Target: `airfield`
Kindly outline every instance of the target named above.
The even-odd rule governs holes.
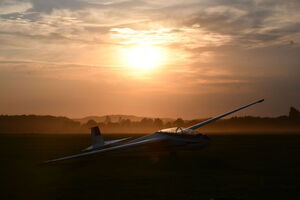
[[[157,200],[164,199],[201,199],[205,200],[220,199],[300,199],[300,193],[300,134],[289,134],[267,135],[261,134],[249,135],[245,134],[229,135],[209,135],[213,141],[208,147],[196,152],[180,152],[176,157],[168,154],[120,153],[112,153],[74,160],[51,165],[39,165],[43,161],[80,152],[84,148],[90,144],[90,135],[68,134],[63,135],[53,134],[0,134],[0,141],[1,159],[0,174],[1,180],[0,199],[131,199],[153,199]],[[114,139],[128,136],[137,137],[141,135],[123,135],[105,135],[105,139]]]

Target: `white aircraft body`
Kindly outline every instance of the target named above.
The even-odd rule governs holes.
[[[210,143],[210,139],[207,135],[199,133],[199,132],[195,130],[201,127],[226,116],[241,110],[253,105],[265,101],[262,99],[246,105],[226,113],[205,121],[186,128],[177,127],[165,129],[156,132],[127,142],[121,143],[123,141],[129,139],[127,138],[104,142],[104,141],[97,126],[91,129],[92,139],[92,145],[86,149],[85,148],[86,152],[46,161],[45,163],[50,163],[93,155],[107,152],[120,151],[166,151],[172,153],[181,150],[196,150],[201,148]]]

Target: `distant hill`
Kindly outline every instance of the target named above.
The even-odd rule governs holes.
[[[132,115],[105,115],[103,116],[90,116],[82,118],[77,118],[72,120],[82,123],[80,124],[84,124],[88,122],[89,120],[93,120],[97,122],[98,123],[102,123],[106,121],[107,117],[109,117],[112,123],[113,122],[118,122],[121,120],[126,120],[128,119],[133,122],[138,122],[145,118],[155,119],[151,117],[144,117]],[[170,122],[175,120],[171,118],[170,118],[159,118],[165,123]]]
[[[0,115],[0,133],[79,133],[86,132],[86,128],[81,126],[80,123],[70,119],[66,117],[59,117],[47,115],[10,115],[12,116],[6,115]]]

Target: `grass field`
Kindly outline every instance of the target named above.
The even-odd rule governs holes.
[[[131,199],[205,199],[300,199],[300,135],[211,135],[212,141],[211,145],[204,149],[196,152],[180,152],[177,157],[171,157],[167,154],[157,155],[126,153],[116,153],[104,155],[99,155],[86,159],[74,160],[54,165],[38,165],[42,161],[75,153],[88,146],[90,142],[89,135],[0,135],[1,172],[0,199]],[[117,135],[106,136],[114,139]]]

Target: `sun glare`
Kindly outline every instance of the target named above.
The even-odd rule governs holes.
[[[142,46],[135,46],[124,50],[124,58],[127,66],[140,70],[148,70],[158,66],[158,65],[162,64],[162,50],[157,47],[144,45],[140,45]]]

